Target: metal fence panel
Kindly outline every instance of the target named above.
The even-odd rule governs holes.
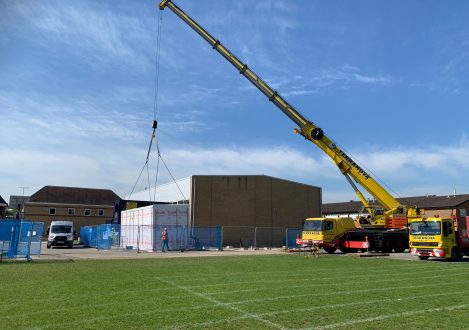
[[[110,224],[103,224],[98,226],[97,227],[97,249],[104,250],[108,250],[114,247],[120,247],[120,225]]]
[[[80,228],[80,242],[86,247],[97,247],[97,240],[98,230],[97,226],[86,226]]]
[[[258,248],[262,248],[266,247],[270,248],[275,247],[280,247],[285,245],[285,229],[282,227],[255,227],[255,242],[254,246]]]
[[[222,249],[222,227],[188,227],[187,230],[187,249],[191,250]]]
[[[286,231],[286,247],[289,248],[293,248],[297,247],[296,241],[297,237],[300,237],[301,238],[302,233],[302,229],[300,228],[287,228]]]
[[[0,221],[0,242],[1,254],[6,256],[9,258],[25,258],[30,259],[31,255],[40,255],[41,249],[41,244],[43,228],[43,223],[39,222],[34,222],[27,220],[17,220],[15,221]]]
[[[222,241],[223,246],[232,246],[238,248],[253,247],[255,243],[255,227],[245,226],[224,226],[223,229],[223,243]]]

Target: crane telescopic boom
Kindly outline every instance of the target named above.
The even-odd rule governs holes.
[[[374,179],[356,162],[339,147],[332,139],[328,137],[320,127],[306,118],[283,98],[261,78],[250,69],[247,64],[243,63],[218,40],[209,33],[182,10],[172,0],[163,0],[159,5],[160,10],[168,8],[172,11],[204,39],[221,55],[229,62],[246,78],[256,87],[274,104],[299,127],[293,130],[312,142],[329,156],[349,182],[364,206],[373,216],[372,225],[392,227],[400,227],[407,221],[402,221],[403,217],[395,217],[400,219],[397,224],[392,222],[393,214],[399,214],[405,216],[415,214],[415,209],[406,207],[402,205]],[[372,195],[384,210],[384,214],[378,214],[373,206],[371,206],[356,185],[355,182],[365,189],[368,193]]]

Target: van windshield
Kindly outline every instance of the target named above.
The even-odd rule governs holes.
[[[72,231],[72,227],[67,225],[55,225],[51,227],[51,233],[71,233]]]
[[[437,235],[441,234],[441,222],[437,221],[422,221],[420,222],[412,222],[410,225],[410,234],[415,235]]]

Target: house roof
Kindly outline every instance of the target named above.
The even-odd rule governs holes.
[[[111,190],[105,189],[79,188],[75,187],[45,186],[30,197],[30,202],[52,203],[67,204],[105,205],[114,205],[115,202],[121,198]]]
[[[2,207],[4,203],[5,207],[7,205],[6,201],[1,197],[3,196],[0,196],[0,204]]]
[[[420,208],[427,209],[448,209],[457,207],[465,202],[469,201],[469,194],[464,194],[462,195],[436,196],[436,195],[421,196],[398,198],[396,199],[403,205],[414,205]],[[348,201],[350,202],[328,203],[322,205],[323,214],[335,214],[358,213],[363,205],[358,201]]]

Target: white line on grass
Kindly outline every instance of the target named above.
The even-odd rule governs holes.
[[[315,284],[311,285],[307,285],[307,287],[320,287],[325,285],[329,286],[334,285],[343,285],[343,283],[330,283],[335,280],[332,277],[330,278],[307,278],[299,280],[284,279],[280,280],[252,281],[241,281],[237,282],[213,284],[201,285],[181,286],[189,289],[196,289],[212,287],[217,286],[223,286],[241,284],[250,284],[275,283],[279,284],[286,283],[298,282],[309,281],[327,281],[324,283]],[[380,280],[380,282],[393,282],[400,281],[403,279],[395,278]],[[468,275],[468,272],[461,273],[451,274],[451,276],[462,275]],[[347,280],[358,277],[358,278],[363,279],[363,277],[353,276],[347,276]],[[432,276],[426,276],[426,278],[437,278],[442,276],[440,275],[436,275]],[[255,291],[259,291],[257,288],[251,290]],[[402,273],[399,275],[406,275],[406,273]],[[424,273],[423,271],[418,274]]]
[[[361,319],[357,319],[323,326],[308,328],[303,328],[303,330],[310,329],[330,329],[349,326],[361,323],[366,323],[383,320],[391,318],[400,318],[413,315],[425,313],[431,314],[432,312],[451,311],[465,308],[469,307],[469,304],[464,304],[460,305],[452,306],[433,308],[429,308],[421,310],[417,310],[411,311],[392,314],[381,315],[379,316]]]
[[[257,315],[262,316],[270,316],[274,315],[294,313],[305,312],[322,309],[327,309],[369,304],[385,302],[393,302],[407,300],[414,300],[422,298],[427,298],[444,296],[451,295],[465,294],[469,293],[469,291],[458,291],[456,292],[448,292],[433,294],[414,296],[395,298],[387,298],[376,300],[358,301],[358,302],[335,304],[326,304],[318,306],[314,306],[306,308],[283,309],[279,311],[275,311],[262,313],[258,313]],[[161,328],[160,330],[166,329],[183,328],[189,328],[192,326],[198,327],[201,326],[208,326],[227,322],[243,320],[249,318],[246,316],[240,316],[238,317],[228,318],[205,322],[199,323],[195,323],[179,324],[176,326],[170,326]]]
[[[94,291],[91,293],[97,293],[93,295],[89,293],[78,294],[74,295],[75,298],[84,297],[88,299],[98,297],[108,296],[111,297],[122,294],[129,294],[143,292],[149,292],[168,291],[168,288],[151,288],[146,287],[139,290],[124,290],[109,292],[98,292]],[[374,272],[370,274],[370,276],[377,275],[388,272],[383,268],[392,268],[392,270],[403,270],[409,268],[407,267],[380,266],[382,267],[369,267],[359,272],[353,271],[347,274],[359,274],[346,277],[349,278],[361,277],[360,274],[365,273],[375,268],[383,270],[382,272]],[[229,274],[243,274],[252,276],[253,273],[256,275],[274,275],[278,273],[291,273],[291,271],[277,271],[275,272],[255,272],[232,273],[226,273]],[[15,307],[24,307],[24,302],[16,303],[10,300],[11,301],[3,301],[4,305],[11,309]],[[34,304],[50,301],[54,301],[62,297],[50,297],[42,299],[34,299]],[[224,286],[233,284],[234,282],[230,284],[214,284],[194,286],[189,286],[192,288],[200,288],[218,286]],[[337,276],[315,277],[316,280],[327,279],[333,280],[336,278],[343,278],[342,274]],[[252,281],[246,282],[237,282],[238,284],[247,283],[265,283],[265,281]],[[199,278],[194,279],[197,280],[204,280],[208,276],[214,275],[212,274],[205,274]],[[440,269],[433,269],[430,271],[442,271],[447,270],[445,267]],[[307,275],[309,274],[314,275],[317,271],[315,268],[314,272],[303,272]],[[220,277],[220,274],[216,274],[216,277]],[[416,265],[412,265],[413,268]],[[296,270],[294,274],[297,274]]]
[[[228,308],[244,315],[249,318],[251,318],[266,324],[271,327],[278,329],[287,330],[279,324],[270,321],[265,319],[254,313],[250,313],[243,310],[234,306],[230,306],[213,298],[185,287],[180,286],[170,281],[163,279],[159,279],[160,281],[168,284],[181,290],[183,290],[195,296],[205,299],[219,307]]]
[[[252,289],[233,290],[227,291],[209,292],[205,295],[212,296],[216,296],[226,294],[248,292],[255,292],[268,290],[272,290],[271,286],[266,287],[259,287]],[[305,288],[320,288],[325,286],[329,287],[332,286],[343,285],[343,283],[333,283],[328,282],[324,283],[317,284],[317,283],[312,284],[294,285],[288,285],[288,287],[285,287],[286,289]],[[397,279],[393,278],[395,279],[380,280],[380,283],[384,282],[388,282],[401,281],[401,279]],[[425,278],[438,278],[442,276],[436,275],[434,276],[428,276]],[[468,273],[458,273],[453,275],[465,275]],[[280,286],[276,286],[277,290],[278,289],[284,288]],[[257,283],[259,282],[242,282],[245,283]],[[270,281],[260,282],[259,283],[265,283]],[[308,279],[310,281],[317,279]],[[239,282],[235,282],[235,284],[240,284]],[[420,272],[419,275],[423,273],[424,272]],[[348,276],[347,279],[351,279]],[[290,280],[286,282],[291,282]],[[188,288],[193,288],[192,286]]]
[[[172,308],[153,310],[141,312],[124,313],[122,314],[110,316],[102,316],[91,318],[77,320],[73,321],[69,321],[65,323],[57,323],[41,327],[37,326],[30,328],[39,330],[41,329],[56,328],[66,327],[70,328],[70,325],[79,325],[108,319],[121,318],[129,316],[139,316],[152,314],[159,313],[171,313],[182,312],[190,310],[194,310],[207,308],[213,305],[199,305],[199,306],[176,308]]]
[[[292,279],[293,277],[284,278],[280,279],[268,280],[260,280],[256,281],[252,280],[248,281],[232,281],[229,283],[224,282],[224,283],[207,284],[199,285],[192,285],[188,286],[182,285],[183,287],[192,289],[197,288],[204,288],[222,286],[230,286],[234,284],[246,284],[269,283],[277,283],[290,282],[297,281],[295,282],[304,281],[310,281],[313,279],[316,281],[326,280],[328,281],[332,281],[339,278],[342,279],[344,278],[343,274],[339,276],[310,277],[298,279]],[[345,278],[349,279],[358,278],[362,279],[365,277],[373,277],[377,276],[376,272],[375,274],[370,274],[366,276],[361,275],[349,275]],[[419,274],[428,273],[435,273],[435,270],[430,270],[426,271],[420,271]],[[379,281],[395,281],[400,279],[392,278],[393,279],[381,280]],[[469,271],[463,273],[459,273],[464,275],[467,274],[469,275]],[[409,275],[415,274],[415,271],[408,273]],[[407,273],[400,273],[400,275],[406,275]],[[438,277],[442,275],[436,276]]]
[[[279,271],[259,272],[253,271],[249,271],[221,274],[204,274],[199,278],[190,277],[186,276],[179,276],[173,277],[167,276],[162,276],[159,278],[167,278],[173,280],[176,278],[181,279],[184,281],[192,282],[193,281],[204,280],[208,277],[224,278],[228,276],[236,276],[243,277],[247,276],[251,279],[257,275],[261,276],[281,274],[285,273],[292,277],[299,277],[307,275],[313,275],[317,274],[317,267],[308,271],[297,270]],[[403,267],[397,267],[394,265],[375,267],[364,267],[357,271],[352,271],[348,274],[353,274],[362,275],[369,274],[371,275],[384,273],[389,271],[389,269],[394,271],[403,270],[407,270],[407,269],[415,271],[415,264],[408,264]],[[448,269],[441,267],[438,269],[434,268],[428,268],[428,270],[435,271],[448,271]],[[332,277],[342,278],[343,274],[339,274],[336,276],[327,276]],[[423,269],[427,271],[427,268]]]
[[[279,270],[275,271],[250,271],[223,273],[216,273],[204,274],[204,278],[211,277],[215,277],[238,276],[245,276],[254,274],[263,276],[265,275],[286,273],[291,274],[293,270]],[[406,264],[405,267],[397,267],[394,265],[384,265],[373,267],[369,267],[363,268],[359,272],[364,272],[376,270],[381,270],[386,268],[399,269],[403,269],[410,268],[415,269],[415,264]],[[162,276],[159,278],[179,279],[183,279],[192,280],[195,278],[188,275],[178,275],[174,276]],[[314,274],[318,269],[311,269],[309,270],[295,270],[293,274]],[[427,265],[436,266],[433,264],[425,264]],[[446,268],[441,267],[445,270]]]
[[[434,283],[436,284],[419,285],[384,287],[369,289],[349,290],[320,293],[299,294],[295,295],[288,295],[272,297],[268,297],[246,300],[227,303],[225,304],[232,305],[241,304],[255,302],[260,302],[280,300],[285,299],[305,297],[316,296],[328,296],[340,294],[340,295],[347,294],[351,294],[367,292],[375,292],[391,290],[422,288],[429,287],[442,286],[442,283]],[[456,282],[447,282],[443,284],[448,285],[454,284],[461,285],[461,280]]]
[[[172,313],[206,308],[212,305],[200,306],[176,308],[170,308],[138,312],[127,313],[111,316],[103,316],[73,321],[61,324],[57,324],[40,327],[34,327],[34,329],[41,329],[54,328],[64,326],[69,326],[73,324],[80,325],[108,319],[120,318],[128,316],[139,316],[158,313]],[[257,314],[259,316],[267,316],[282,313],[286,313],[298,311],[308,311],[317,309],[356,305],[362,304],[366,304],[366,302],[355,302],[351,303],[348,303],[332,305],[327,305],[315,306],[298,310],[299,309],[277,311]],[[389,298],[381,299],[378,301],[391,300],[410,299],[456,294],[465,294],[469,292],[451,292],[436,294],[399,298]],[[230,318],[202,323],[200,325],[208,325],[226,322],[229,321],[239,320],[251,318],[251,316],[247,314],[239,317]],[[230,305],[231,303],[218,302],[218,306],[223,306]],[[417,287],[422,287],[441,286],[441,284],[437,284],[433,285],[422,285]],[[164,328],[170,329],[173,328],[179,328],[183,325],[178,325],[176,326],[169,326]],[[351,291],[345,291],[337,292],[338,294],[347,293],[351,293]],[[128,301],[122,305],[133,304],[133,301]],[[353,292],[362,292],[367,290],[361,290]],[[392,289],[388,287],[383,289],[387,290]],[[190,323],[194,325],[199,325],[198,323]],[[371,304],[376,301],[370,301]],[[324,294],[315,294],[318,295],[326,295]]]

